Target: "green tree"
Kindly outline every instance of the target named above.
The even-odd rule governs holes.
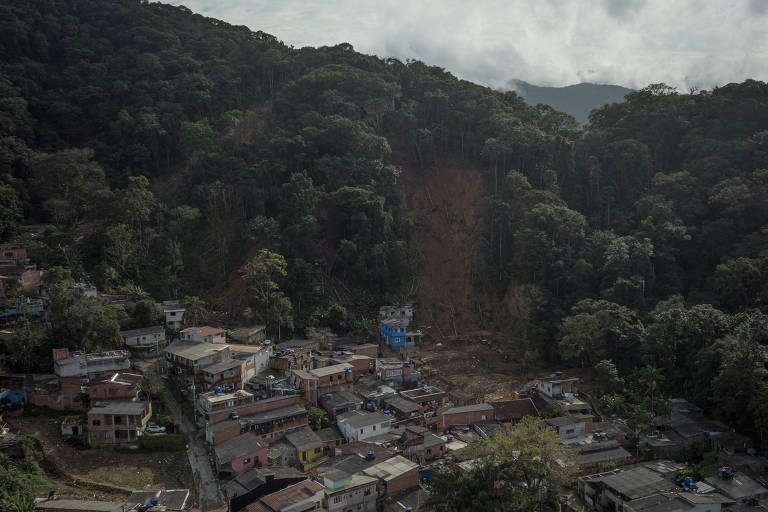
[[[184,296],[180,302],[182,307],[185,308],[184,317],[184,324],[187,326],[199,326],[207,320],[208,312],[205,302],[201,298],[194,296]]]
[[[310,424],[315,430],[327,427],[331,425],[331,422],[327,412],[323,409],[318,407],[309,406],[307,410],[308,420]]]
[[[561,488],[570,484],[574,469],[572,452],[562,444],[559,436],[553,428],[541,428],[536,418],[526,417],[517,425],[497,431],[494,436],[471,447],[474,456],[472,466],[466,470],[449,467],[435,473],[428,485],[430,496],[427,504],[439,511],[475,511],[498,510],[520,511],[541,510],[559,510],[558,496]]]
[[[279,331],[282,316],[285,320],[290,314],[288,304],[282,298],[277,280],[287,275],[287,263],[282,255],[262,248],[258,253],[240,269],[240,276],[246,284],[253,300],[256,308],[267,327],[269,333],[276,323]],[[279,305],[273,307],[273,302],[283,302]]]

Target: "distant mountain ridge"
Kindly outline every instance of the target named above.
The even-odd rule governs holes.
[[[509,88],[515,91],[528,103],[533,106],[541,103],[549,105],[558,110],[570,114],[581,124],[587,124],[590,111],[606,104],[624,101],[624,96],[634,90],[615,85],[583,83],[562,87],[550,87],[533,85],[522,80],[515,79],[509,82]]]

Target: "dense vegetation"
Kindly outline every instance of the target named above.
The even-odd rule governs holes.
[[[480,324],[508,333],[511,347],[525,360],[550,359],[596,369],[599,408],[632,414],[638,426],[646,429],[663,406],[660,396],[683,395],[760,439],[768,432],[768,385],[765,381],[768,285],[768,86],[756,80],[685,95],[658,84],[627,95],[627,101],[595,110],[585,131],[572,118],[545,106],[529,107],[515,94],[498,92],[459,80],[438,67],[361,55],[348,46],[292,49],[271,36],[193,14],[185,8],[134,1],[52,0],[0,4],[0,229],[3,238],[26,244],[43,268],[55,269],[46,280],[53,292],[52,328],[46,335],[57,344],[92,347],[118,343],[117,328],[155,318],[151,299],[183,298],[202,319],[205,308],[225,310],[238,320],[267,322],[272,336],[320,327],[339,333],[370,330],[367,319],[379,303],[399,297],[420,262],[407,243],[417,221],[408,217],[404,167],[414,187],[422,174],[445,163],[485,169],[485,229],[476,235],[477,259],[473,267]],[[94,282],[100,289],[134,295],[138,306],[131,313],[62,291],[72,279]],[[32,347],[41,334],[24,324],[15,333],[17,346]],[[35,359],[29,350],[16,365],[34,369]]]
[[[10,436],[0,439],[0,511],[30,512],[35,510],[34,497],[52,489],[52,484],[38,464],[42,456],[35,448],[31,439],[23,437]]]

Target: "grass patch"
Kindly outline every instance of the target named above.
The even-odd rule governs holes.
[[[44,406],[39,406],[26,402],[23,407],[23,412],[24,416],[35,417],[46,417],[44,418],[60,417],[76,415],[80,415],[84,413],[84,411],[68,410],[57,410]]]

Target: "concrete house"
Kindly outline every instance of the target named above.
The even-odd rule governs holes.
[[[339,415],[354,410],[361,410],[363,401],[358,395],[351,392],[345,391],[338,391],[340,392],[326,394],[320,396],[319,405],[325,409],[331,418],[335,418]]]
[[[283,467],[271,467],[267,468],[256,468],[248,470],[229,481],[222,484],[221,488],[228,502],[230,511],[237,512],[262,497],[281,490],[289,486],[306,480],[307,476],[293,468]]]
[[[229,346],[220,344],[201,343],[190,341],[179,341],[169,345],[164,349],[165,357],[165,365],[169,372],[174,375],[185,385],[191,384],[203,367],[225,360],[229,358]]]
[[[391,428],[391,416],[378,412],[368,412],[360,410],[354,410],[338,416],[337,420],[337,424],[342,434],[348,442],[362,440],[383,434],[389,433]]]
[[[443,410],[439,414],[439,424],[440,428],[445,428],[455,425],[471,425],[480,422],[493,420],[494,416],[494,409],[489,403],[478,404],[460,407],[454,407]]]
[[[141,374],[120,371],[115,373],[110,376],[91,382],[88,387],[89,395],[91,400],[130,400],[138,398],[138,385],[142,378]]]
[[[124,342],[128,347],[141,348],[156,348],[162,346],[166,343],[165,329],[161,326],[155,326],[123,331],[119,332],[123,338]]]
[[[136,441],[140,435],[152,412],[150,402],[132,401],[111,401],[109,402],[96,402],[88,412],[88,439],[91,446],[127,443]]]
[[[226,343],[226,330],[209,326],[203,326],[201,327],[190,327],[180,330],[180,336],[182,341],[188,341],[202,343]]]
[[[570,415],[566,416],[545,419],[544,422],[548,425],[556,429],[561,438],[565,439],[591,434],[592,420],[594,416],[588,415]]]
[[[338,512],[351,510],[363,512],[375,512],[377,496],[376,488],[377,478],[364,475],[351,475],[343,471],[329,472],[323,476],[323,483],[325,487],[325,508],[330,512]]]
[[[377,486],[380,496],[395,494],[399,492],[419,485],[419,465],[399,455],[385,461],[363,470],[364,474],[378,479],[379,482]]]
[[[229,336],[234,343],[249,345],[260,344],[264,342],[266,337],[266,326],[262,325],[256,325],[254,326],[237,328],[229,332]]]
[[[562,398],[574,395],[577,391],[576,384],[579,380],[578,378],[568,378],[563,376],[561,372],[557,372],[553,375],[538,379],[537,388],[538,392],[548,398],[553,399]]]
[[[323,500],[325,497],[325,488],[319,483],[307,479],[301,482],[289,486],[282,490],[263,497],[258,501],[247,506],[246,509],[250,512],[302,512],[312,510],[321,510]]]
[[[207,390],[219,388],[226,391],[241,390],[246,382],[246,369],[245,371],[246,361],[235,359],[226,359],[206,366],[201,370],[203,389]]]
[[[307,471],[319,463],[324,454],[324,443],[316,433],[309,428],[302,428],[286,434],[285,438],[296,450],[297,459],[303,471]]]
[[[67,349],[53,349],[54,369],[54,373],[59,377],[72,377],[93,378],[106,373],[129,369],[131,365],[128,352],[120,350],[86,354],[80,351],[75,351],[70,353]]]
[[[168,329],[177,333],[183,327],[184,321],[184,314],[186,309],[181,306],[180,301],[176,300],[169,300],[167,301],[163,301],[161,305],[165,316],[165,324]]]
[[[215,461],[217,472],[225,474],[238,475],[251,468],[258,467],[264,467],[268,465],[267,450],[267,445],[257,437],[250,434],[242,434],[232,439],[214,446]]]

